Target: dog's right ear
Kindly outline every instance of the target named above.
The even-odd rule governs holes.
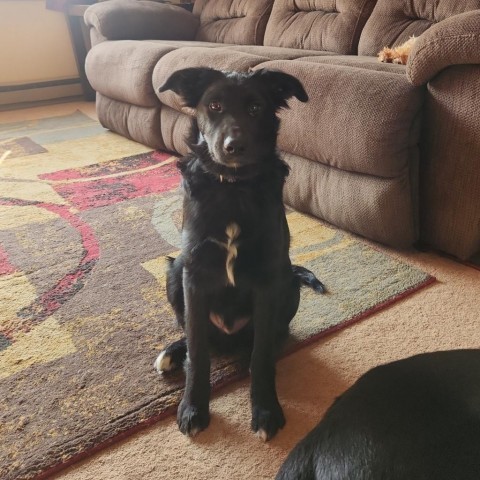
[[[181,96],[185,102],[185,106],[196,108],[203,94],[212,83],[225,77],[223,73],[217,70],[209,68],[186,68],[173,73],[159,89],[159,93],[169,90],[173,91]]]

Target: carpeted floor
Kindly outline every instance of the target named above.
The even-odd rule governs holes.
[[[61,474],[57,478],[80,479],[130,479],[187,478],[196,479],[219,478],[271,478],[291,446],[315,424],[332,399],[368,368],[382,362],[427,350],[480,346],[478,300],[480,292],[480,271],[431,254],[411,253],[400,254],[400,260],[406,260],[436,276],[440,281],[432,288],[428,288],[357,324],[301,350],[278,364],[278,390],[287,418],[287,426],[272,442],[263,445],[249,430],[248,380],[240,381],[216,394],[212,404],[212,423],[209,429],[192,441],[178,433],[173,417],[163,420],[148,430],[106,450]]]
[[[157,480],[161,479],[216,480],[272,479],[290,449],[316,424],[332,401],[366,371],[376,365],[426,351],[480,347],[480,321],[479,317],[480,271],[434,254],[409,252],[400,254],[399,258],[408,261],[429,272],[437,278],[436,286],[421,291],[385,310],[301,350],[277,364],[279,395],[287,417],[287,425],[272,442],[264,444],[249,431],[249,380],[240,381],[216,394],[211,404],[212,422],[208,430],[191,440],[178,433],[174,418],[169,418],[73,467],[54,478],[60,480]]]

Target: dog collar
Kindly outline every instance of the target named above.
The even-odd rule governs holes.
[[[238,180],[236,178],[222,175],[220,173],[219,178],[220,182],[223,183],[224,181],[230,183],[234,183]]]

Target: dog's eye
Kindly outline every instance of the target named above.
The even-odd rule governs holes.
[[[255,116],[260,112],[261,108],[262,107],[258,104],[250,104],[248,107],[248,112],[250,115]]]
[[[209,108],[211,111],[220,112],[222,111],[222,106],[220,102],[215,102],[215,101],[209,103]]]

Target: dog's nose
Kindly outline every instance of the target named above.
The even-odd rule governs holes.
[[[245,148],[241,139],[240,139],[230,135],[225,138],[224,142],[223,147],[226,153],[231,154],[240,154],[244,152]]]

